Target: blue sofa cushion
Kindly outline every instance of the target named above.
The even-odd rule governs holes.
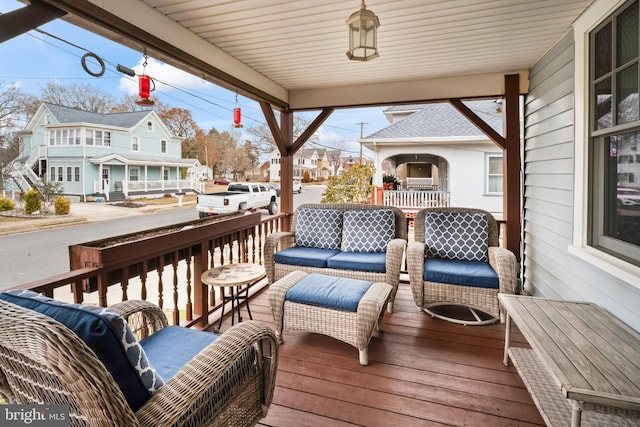
[[[341,211],[336,209],[306,208],[299,208],[296,213],[295,240],[296,246],[325,249],[340,249],[342,237],[342,229],[343,215]]]
[[[472,212],[425,212],[425,256],[455,260],[479,261],[488,262],[488,220],[484,214]]]
[[[149,362],[146,354],[122,316],[108,308],[61,302],[28,290],[11,290],[0,294],[0,298],[25,308],[30,309],[50,317],[69,328],[94,351],[96,355],[113,377],[133,411],[137,411],[165,381]]]
[[[333,256],[327,260],[327,267],[334,269],[351,270],[382,273],[386,273],[386,253],[347,252],[343,251]]]
[[[296,247],[298,246],[282,250],[274,254],[274,261],[281,264],[294,265],[310,267],[327,268],[327,260],[341,251],[334,249],[324,249],[304,247]]]
[[[395,236],[395,216],[392,210],[386,209],[378,209],[374,210],[359,210],[345,211],[343,215],[342,250],[352,252],[384,252],[388,244]]]
[[[359,302],[372,284],[371,282],[361,280],[336,277],[319,274],[309,274],[302,279],[295,285],[287,291],[285,299],[288,301],[299,303],[331,308],[344,311],[356,312]]]
[[[433,282],[484,288],[499,288],[499,279],[497,274],[488,263],[477,261],[449,260],[434,258],[427,258],[424,263],[424,280]]]

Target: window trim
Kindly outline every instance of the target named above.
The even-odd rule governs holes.
[[[572,242],[568,248],[568,252],[587,263],[640,290],[640,267],[634,265],[594,247],[588,245],[589,219],[588,191],[589,179],[589,124],[590,64],[589,59],[590,33],[629,0],[618,0],[613,3],[609,0],[598,0],[575,22],[574,29],[574,136],[574,209]]]
[[[140,152],[140,137],[136,135],[132,135],[131,138],[131,151],[134,152]],[[138,141],[135,143],[134,145],[134,141]]]

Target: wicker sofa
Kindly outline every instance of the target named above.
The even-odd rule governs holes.
[[[407,247],[407,259],[412,295],[416,305],[435,317],[462,324],[483,324],[492,323],[502,318],[497,293],[515,293],[517,285],[517,264],[515,256],[512,252],[499,246],[498,224],[492,214],[484,210],[469,208],[423,208],[416,215],[414,222],[415,238]],[[451,305],[467,307],[473,315],[473,320],[461,319],[437,313],[434,307]],[[487,313],[490,317],[478,315],[477,311]]]
[[[278,232],[267,237],[264,250],[265,266],[269,283],[273,283],[290,273],[298,270],[312,273],[386,283],[393,286],[387,306],[387,312],[393,313],[393,304],[399,283],[401,266],[407,241],[407,222],[404,214],[399,208],[384,206],[346,203],[344,204],[302,204],[294,213],[291,232]]]
[[[69,406],[69,421],[71,426],[241,426],[254,425],[266,415],[273,394],[277,364],[277,343],[271,330],[258,322],[250,321],[234,326],[221,335],[168,325],[164,313],[158,307],[143,301],[126,301],[108,309],[58,302],[28,291],[10,291],[0,294],[0,395],[9,404],[57,404]]]

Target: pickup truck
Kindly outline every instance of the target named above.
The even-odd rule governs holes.
[[[201,218],[212,215],[239,212],[263,208],[267,209],[270,215],[276,214],[278,209],[276,192],[272,189],[268,189],[264,184],[247,182],[232,182],[227,186],[227,190],[223,192],[209,193],[198,195],[197,200],[196,210]]]

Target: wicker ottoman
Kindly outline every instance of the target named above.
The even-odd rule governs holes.
[[[284,342],[282,336],[283,329],[298,330],[326,335],[352,345],[359,350],[359,360],[362,365],[368,365],[368,345],[375,327],[381,332],[383,316],[393,286],[385,283],[374,283],[319,274],[311,274],[301,271],[294,271],[272,284],[269,289],[269,300],[276,326],[276,335],[280,343]]]

